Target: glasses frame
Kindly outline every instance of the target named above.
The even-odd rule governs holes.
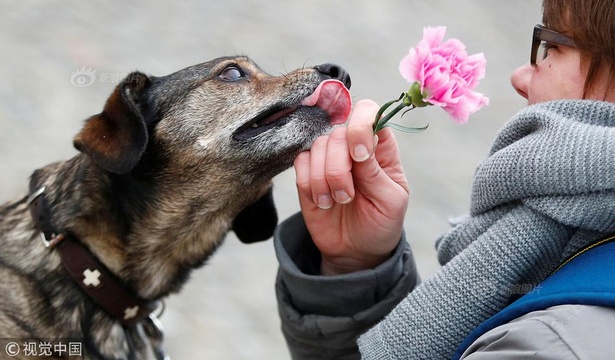
[[[571,47],[576,48],[576,45],[573,39],[567,36],[557,32],[547,29],[542,25],[539,24],[534,26],[533,34],[530,61],[531,66],[535,67],[537,64],[537,58],[538,50],[542,41],[547,42],[559,45],[562,45]]]

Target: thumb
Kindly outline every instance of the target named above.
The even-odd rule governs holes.
[[[374,153],[375,141],[372,127],[379,108],[377,104],[371,100],[361,100],[355,104],[348,122],[347,133],[347,138],[350,154],[353,160],[357,162],[362,162],[373,156]]]
[[[409,186],[400,161],[395,140],[390,129],[386,128],[378,133],[380,140],[377,146],[376,155],[362,162],[353,162],[353,176],[357,197],[361,196],[368,201],[376,212],[371,215],[380,214],[380,225],[386,228],[399,225],[403,220],[404,214],[407,208],[409,197]]]
[[[396,140],[390,128],[381,129],[375,137],[372,128],[379,106],[371,100],[362,100],[357,102],[349,119],[347,131],[347,138],[350,154],[354,160],[352,169],[355,185],[362,194],[372,202],[387,202],[403,193],[408,194],[408,184],[401,165],[399,152]]]
[[[353,178],[356,188],[368,199],[383,211],[397,211],[397,206],[405,207],[405,201],[402,199],[407,199],[409,192],[409,184],[404,172],[397,142],[392,130],[389,128],[384,128],[373,137],[375,146],[374,155],[364,161],[353,163]]]

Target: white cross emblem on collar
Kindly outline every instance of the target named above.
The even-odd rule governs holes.
[[[134,305],[136,306],[126,308],[124,311],[124,320],[128,320],[134,318],[137,314],[139,310],[139,306],[138,305]]]
[[[96,287],[100,285],[100,279],[101,273],[96,269],[92,270],[88,268],[83,273],[84,277],[83,282],[86,286],[92,286]]]

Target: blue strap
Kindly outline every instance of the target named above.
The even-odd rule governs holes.
[[[481,336],[491,330],[512,320],[531,312],[548,308],[556,305],[573,304],[594,305],[608,307],[615,307],[615,242],[612,238],[604,240],[602,245],[595,246],[571,259],[529,293],[523,296],[484,322],[471,332],[458,348],[453,358],[455,360],[459,359],[466,349]]]

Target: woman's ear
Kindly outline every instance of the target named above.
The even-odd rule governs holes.
[[[277,212],[274,204],[272,187],[270,187],[266,193],[258,200],[241,211],[233,221],[232,229],[243,243],[252,243],[269,239],[273,234],[278,222]]]

